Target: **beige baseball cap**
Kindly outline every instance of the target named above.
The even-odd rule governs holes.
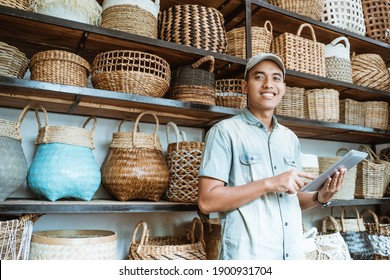
[[[247,74],[249,71],[251,69],[256,65],[261,62],[265,60],[270,60],[274,62],[279,66],[283,73],[283,79],[285,79],[285,74],[286,72],[285,67],[282,60],[277,56],[275,54],[269,53],[260,53],[250,58],[246,66],[244,75],[244,79],[246,79]]]

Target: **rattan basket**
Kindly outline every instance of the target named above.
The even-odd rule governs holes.
[[[31,0],[0,0],[0,5],[5,6],[6,6],[23,10],[30,11],[30,6],[29,1]]]
[[[321,19],[323,4],[323,0],[311,0],[307,1],[301,0],[268,0],[268,3],[282,8],[295,13],[319,20]]]
[[[339,92],[333,89],[311,89],[304,91],[305,99],[304,108],[305,114],[305,118],[308,119],[324,121],[329,122],[339,122]]]
[[[365,124],[365,118],[364,103],[350,99],[344,99],[339,101],[340,105],[339,104],[340,112],[340,122],[346,124],[364,126]]]
[[[129,93],[140,95],[156,97],[163,97],[168,90],[171,77],[170,67],[167,61],[155,55],[143,52],[126,50],[116,50],[102,53],[96,56],[93,62],[93,70],[91,75],[93,87],[113,91]]]
[[[205,240],[207,260],[217,260],[218,258],[219,252],[219,248],[221,237],[221,226],[220,219],[218,218],[209,218],[208,215],[207,215],[200,211],[197,212],[203,224],[204,232],[204,240]]]
[[[365,114],[365,119],[364,123],[366,127],[371,127],[381,129],[387,129],[388,123],[388,113],[389,115],[388,108],[388,103],[384,101],[367,101],[363,103]]]
[[[28,68],[28,63],[29,61],[25,54],[15,47],[7,44],[4,42],[0,42],[0,75],[5,76],[18,78],[22,79],[24,76]]]
[[[304,88],[296,87],[290,87],[286,86],[286,91],[282,98],[281,102],[279,104],[276,108],[275,110],[275,114],[288,116],[300,118],[304,118],[304,93],[305,89]]]
[[[325,77],[326,76],[325,61],[325,46],[323,43],[317,42],[314,30],[310,24],[304,23],[299,28],[296,35],[285,32],[274,39],[271,48],[272,52],[282,59],[286,68],[297,71]],[[312,39],[309,39],[301,37],[301,32],[305,26],[311,31]]]
[[[366,30],[366,36],[373,38],[373,39],[385,42],[390,45],[390,2],[387,0],[362,0],[363,13],[364,15]]]
[[[215,81],[216,87],[216,105],[219,106],[241,109],[247,106],[247,94],[242,93],[242,87],[243,79],[223,79]]]
[[[265,21],[264,27],[254,26],[251,27],[251,35],[252,53],[249,57],[256,55],[256,54],[264,52],[269,53],[273,37],[272,32],[272,25],[270,21]],[[228,31],[226,35],[227,39],[227,54],[243,58],[247,58],[246,51],[246,40],[245,27],[240,27]]]

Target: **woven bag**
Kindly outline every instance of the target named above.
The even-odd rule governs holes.
[[[175,5],[162,12],[159,19],[159,39],[197,48],[222,53],[226,53],[226,34],[224,26],[224,19],[222,13],[215,8],[198,5],[184,4],[186,5]]]
[[[192,141],[187,141],[184,132],[180,133],[176,125],[172,122],[168,122],[166,132],[168,141],[168,145],[166,159],[169,170],[169,186],[165,193],[166,196],[169,201],[184,202],[191,202],[193,203],[197,202],[198,196],[198,172],[204,148],[204,142]],[[171,127],[174,131],[176,136],[176,140],[170,140],[170,131]]]
[[[35,12],[47,15],[65,19],[84,23],[99,26],[101,20],[101,16],[102,8],[99,3],[95,0],[30,0],[30,3],[32,11]]]
[[[353,206],[349,207],[341,206],[341,215],[337,217],[334,213],[334,211],[335,207],[331,207],[331,215],[337,222],[339,226],[340,231],[343,232],[353,232],[366,231],[366,230],[362,217],[361,218],[358,210],[357,207]],[[328,230],[332,231],[336,230],[334,226],[334,223],[328,220],[327,224],[326,225]],[[347,217],[347,210],[350,210],[353,209],[354,215],[352,216]]]
[[[83,87],[87,87],[88,83],[88,77],[91,71],[90,64],[84,59],[76,54],[65,51],[56,50],[40,51],[31,57],[30,64],[29,63],[31,74],[30,79],[45,82],[77,86]]]
[[[134,230],[129,249],[128,258],[130,260],[206,260],[206,256],[205,243],[203,237],[203,226],[198,218],[193,218],[191,229],[187,231],[187,236],[171,236],[149,237],[149,230],[146,222],[142,221],[137,224]],[[195,231],[197,225],[200,232],[198,241],[195,240]],[[136,240],[137,233],[142,225],[142,232],[140,240]]]
[[[282,99],[278,106],[276,107],[275,112],[276,115],[282,115],[300,118],[304,118],[305,117],[304,112],[304,93],[305,89],[304,88],[296,87],[290,87],[286,86],[286,91],[282,98]]]
[[[314,19],[319,20],[321,19],[323,3],[323,0],[311,0],[307,1],[301,0],[268,0],[268,3],[282,8],[295,13],[309,17]]]
[[[329,78],[346,82],[352,83],[352,69],[350,59],[350,46],[349,42],[347,38],[342,36],[335,39],[329,44],[325,45],[325,57],[326,77]],[[344,42],[345,46],[342,44],[339,42]]]
[[[50,231],[34,232],[31,239],[30,260],[116,260],[117,256],[117,235],[114,231],[102,230],[54,230]]]
[[[387,0],[362,0],[363,13],[364,15],[366,30],[366,36],[373,38],[373,39],[385,42],[390,45],[390,2]]]
[[[251,27],[251,35],[252,53],[249,57],[256,55],[256,54],[264,52],[269,53],[273,37],[272,32],[272,25],[270,21],[265,21],[264,27],[254,26]],[[247,59],[246,50],[246,40],[245,27],[241,27],[230,30],[226,33],[227,41],[227,54]]]
[[[315,120],[330,122],[339,122],[339,92],[333,89],[325,89],[312,89],[304,91],[304,96],[305,100],[304,105],[305,118]]]
[[[151,112],[143,112],[136,119],[133,132],[120,132],[122,121],[119,126],[118,132],[113,133],[113,138],[101,168],[102,176],[102,185],[112,196],[121,201],[136,200],[136,199],[143,200],[158,201],[165,192],[168,186],[169,180],[169,170],[165,159],[163,155],[161,143],[158,134],[159,122],[157,116]],[[147,114],[152,115],[155,120],[156,125],[153,133],[138,132],[138,125],[141,118]]]
[[[158,15],[160,7],[160,0],[145,0],[141,1],[133,0],[105,0],[102,5],[103,7],[101,27],[109,28],[134,34],[153,38],[157,38],[158,28]]]
[[[30,10],[30,6],[29,1],[31,0],[0,0],[0,5],[5,6],[6,6],[19,9],[28,11]]]
[[[0,202],[2,202],[14,193],[25,181],[28,169],[26,158],[22,146],[22,139],[20,129],[22,122],[30,107],[28,104],[22,111],[17,121],[16,122],[3,119],[0,119],[0,152],[1,156],[0,173]]]
[[[73,198],[81,200],[90,201],[99,187],[101,179],[101,173],[93,155],[94,143],[94,130],[96,126],[96,118],[92,117],[87,118],[82,128],[70,126],[49,126],[48,115],[46,110],[43,106],[38,106],[35,111],[39,129],[35,142],[37,146],[34,157],[28,171],[27,178],[27,182],[30,189],[38,198],[45,198],[51,201],[55,201],[62,198]],[[43,111],[45,118],[45,125],[42,127],[39,115],[39,110]],[[92,120],[93,121],[92,130],[86,128],[87,124]]]
[[[207,215],[200,211],[197,212],[203,224],[204,232],[204,237],[206,249],[207,260],[217,260],[219,255],[219,247],[221,239],[221,224],[219,219],[217,218],[209,218],[208,215]]]
[[[143,52],[126,50],[114,50],[116,51],[103,52],[96,56],[93,62],[93,69],[91,77],[93,87],[99,89],[156,97],[160,97],[164,96],[168,89],[171,76],[170,67],[167,61],[155,55]]]
[[[216,89],[216,105],[219,106],[234,108],[241,109],[247,106],[247,94],[242,93],[242,87],[243,79],[222,79],[215,81]]]
[[[363,102],[364,110],[365,113],[364,124],[367,127],[371,127],[381,129],[387,129],[388,123],[388,114],[389,116],[388,103],[385,101],[365,101],[367,102]]]
[[[340,122],[346,124],[364,126],[365,124],[365,118],[364,103],[350,99],[342,99],[344,100],[340,100],[339,104],[340,114]]]
[[[326,23],[349,31],[364,36],[366,31],[366,29],[362,7],[362,0],[324,0],[322,16],[321,21]]]
[[[0,75],[4,76],[17,78],[22,79],[25,75],[28,68],[28,59],[25,54],[15,47],[7,44],[3,42],[0,42]]]
[[[200,59],[191,65],[184,66],[180,67],[173,71],[171,83],[168,94],[169,98],[186,102],[205,104],[210,105],[215,105],[216,96],[216,92],[214,70],[214,65],[215,61],[213,56],[207,56]],[[199,67],[205,63],[210,63],[208,70],[202,69]]]
[[[272,52],[281,58],[284,63],[286,68],[297,71],[324,77],[326,76],[325,61],[325,46],[323,43],[317,42],[314,30],[310,24],[304,23],[299,28],[296,35],[286,32],[273,39],[273,43],[271,47]],[[301,32],[305,26],[311,31],[312,40],[301,37]]]

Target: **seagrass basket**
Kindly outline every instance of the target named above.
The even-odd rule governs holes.
[[[305,99],[304,108],[305,114],[305,118],[315,120],[330,122],[339,122],[339,92],[333,89],[311,89],[304,91]]]
[[[162,12],[159,18],[159,39],[193,47],[221,53],[225,53],[227,44],[226,37],[226,32],[224,26],[224,19],[222,14],[216,9],[212,7],[208,7],[199,5],[186,4],[184,5],[175,5]]]
[[[28,68],[29,61],[25,54],[15,47],[7,44],[4,42],[0,42],[0,75],[4,76],[13,77],[21,79],[23,78]]]
[[[268,0],[268,3],[282,8],[295,13],[309,17],[314,19],[319,20],[321,19],[323,4],[323,0],[311,0],[307,1],[301,0]]]
[[[209,218],[207,215],[200,211],[197,212],[203,224],[204,232],[204,237],[206,249],[207,260],[216,260],[218,259],[219,251],[219,247],[221,239],[221,226],[220,219],[218,218]]]
[[[88,83],[88,77],[91,72],[91,66],[86,60],[76,54],[65,51],[57,50],[50,50],[39,52],[32,56],[29,64],[31,73],[30,79],[45,82],[69,85],[83,87],[87,87]]]
[[[340,100],[339,104],[340,112],[340,122],[346,124],[364,126],[365,124],[365,116],[364,103],[350,99],[346,99]]]
[[[373,39],[385,42],[390,45],[390,2],[387,0],[362,0],[363,13],[364,15],[366,30],[366,36],[373,38]]]
[[[281,58],[286,68],[292,70],[324,77],[326,76],[325,61],[325,46],[323,43],[317,42],[314,30],[310,24],[304,23],[299,28],[296,35],[286,32],[274,38],[271,48],[271,52],[275,54]],[[301,32],[306,26],[311,32],[311,39],[308,39],[301,36]]]
[[[29,11],[30,9],[30,7],[29,0],[0,0],[0,5],[5,6],[6,6],[23,10]]]
[[[264,52],[269,53],[273,36],[272,31],[272,25],[270,21],[265,21],[264,27],[254,26],[251,27],[251,35],[252,53],[249,57],[256,55],[256,54]],[[247,58],[246,51],[246,40],[245,27],[241,27],[230,30],[226,33],[227,41],[227,54],[243,58]]]
[[[343,58],[331,57],[326,57],[325,60],[326,73],[326,77],[332,79],[341,81],[349,83],[352,83],[352,70],[351,63],[350,61]]]
[[[365,119],[364,123],[366,127],[371,127],[381,129],[387,129],[388,123],[388,103],[384,101],[367,101],[363,103],[365,114]]]
[[[243,79],[221,79],[215,81],[216,87],[216,105],[219,106],[234,108],[241,109],[247,106],[247,94],[242,93],[242,87]]]
[[[128,93],[147,96],[158,97],[164,96],[168,89],[171,77],[170,67],[167,61],[155,55],[143,52],[126,50],[114,50],[116,51],[103,52],[96,56],[93,62],[93,69],[91,77],[93,86],[95,88]]]
[[[275,109],[275,114],[278,115],[282,115],[300,118],[304,118],[304,93],[305,89],[304,88],[296,87],[290,87],[286,86],[286,91],[282,98],[280,103],[279,104]]]

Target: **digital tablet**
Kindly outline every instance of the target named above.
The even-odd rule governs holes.
[[[352,168],[356,165],[361,161],[366,158],[368,154],[364,152],[353,150],[351,150],[343,156],[315,179],[301,189],[302,192],[315,191],[320,189],[326,181],[329,178],[333,176],[333,174],[343,167],[348,170]]]

